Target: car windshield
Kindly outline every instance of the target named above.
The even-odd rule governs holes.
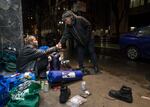
[[[149,36],[150,32],[150,26],[148,26],[146,27],[138,28],[133,30],[132,32],[131,30],[131,33],[138,34],[148,34]]]

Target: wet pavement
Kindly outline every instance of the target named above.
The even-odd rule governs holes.
[[[143,86],[146,85],[150,85],[150,63],[149,59],[141,59],[137,61],[133,61],[129,60],[117,49],[105,49],[101,48],[103,49],[96,49],[97,55],[98,56],[99,66],[102,68],[103,72],[102,74],[93,75],[89,75],[84,77],[83,80],[87,82],[88,89],[89,89],[92,94],[87,98],[87,102],[84,104],[80,106],[82,107],[149,107],[150,103],[150,100],[140,98],[143,96],[150,97],[150,90],[148,90]],[[59,93],[60,95],[59,89],[56,90],[50,89],[49,92],[45,93],[41,91],[40,96],[41,94],[40,106],[38,107],[69,107],[65,104],[60,104],[59,101]],[[114,89],[119,90],[122,85],[125,85],[132,88],[133,96],[133,103],[130,104],[119,100],[114,99],[108,96],[108,94],[109,90]],[[79,94],[80,93],[80,89],[81,81],[79,81],[68,85],[71,90],[71,97],[72,97]],[[66,52],[65,55],[66,59],[70,59],[70,60],[72,67],[76,68],[78,65],[76,59],[76,57],[72,55],[68,55]],[[85,61],[86,67],[91,67],[91,64],[88,57]]]
[[[107,72],[104,71],[103,74],[101,74],[85,76],[83,79],[86,82],[88,89],[91,93],[91,95],[85,99],[87,99],[87,102],[86,102],[79,107],[149,107],[150,103],[150,101],[145,99],[140,98],[143,96],[150,97],[150,91],[149,91],[145,89],[141,88],[139,84],[133,83],[133,81],[129,80],[127,81],[123,79],[116,76],[112,75]],[[59,97],[60,93],[59,89],[55,90],[51,89],[48,92],[48,93],[41,92],[41,94],[40,107],[70,107],[65,104],[60,104],[59,101]],[[119,90],[122,85],[125,85],[132,88],[133,102],[134,103],[128,103],[109,97],[108,94],[111,89]],[[67,85],[71,90],[71,94],[70,98],[76,95],[79,95],[80,93],[80,89],[81,81]]]
[[[124,53],[118,49],[106,48],[96,48],[97,57],[98,57],[99,66],[105,71],[111,74],[111,75],[115,75],[121,78],[125,78],[130,79],[142,84],[149,84],[150,78],[150,59],[142,59],[142,58],[136,61],[129,60],[125,55],[125,53]],[[76,58],[73,54],[71,55],[66,54],[65,56],[70,56],[66,58],[71,60],[72,65],[76,65],[77,66]],[[90,66],[91,64],[89,60],[89,58],[87,55],[85,62],[86,64],[84,65]],[[72,58],[74,56],[73,60]]]
[[[148,59],[142,59],[142,58],[136,61],[132,61],[128,59],[122,51],[114,49],[101,49],[97,51],[100,65],[101,65],[103,69],[113,75],[119,76],[119,77],[128,79],[133,80],[137,82],[142,84],[146,84],[149,83],[150,77],[150,60]]]
[[[143,85],[148,84],[150,85],[150,83],[148,80],[150,76],[149,77],[150,69],[150,64],[149,60],[142,59],[138,61],[131,61],[126,58],[119,50],[109,49],[99,49],[101,50],[97,50],[99,62],[100,67],[103,69],[103,73],[101,74],[85,76],[83,80],[87,82],[88,89],[89,89],[92,94],[92,95],[87,98],[87,102],[84,104],[80,106],[83,107],[149,107],[150,103],[150,100],[145,99],[141,98],[143,96],[150,97],[150,90],[148,90],[142,87]],[[41,92],[41,98],[40,107],[51,107],[49,106],[56,107],[69,107],[65,104],[60,104],[59,101],[59,94],[60,94],[59,90],[56,90],[50,89],[48,93],[45,93]],[[108,92],[112,89],[119,90],[122,85],[125,85],[132,88],[133,98],[133,103],[128,103],[115,99],[112,98],[108,96]],[[69,89],[70,88],[72,93],[71,96],[72,97],[78,94],[79,94],[81,81],[73,83],[69,85]],[[75,56],[72,60],[71,58],[71,64],[73,67],[77,67],[76,57]],[[86,67],[92,66],[91,65],[91,64],[87,58],[86,60]]]

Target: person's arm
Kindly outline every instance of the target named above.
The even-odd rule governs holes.
[[[65,28],[62,36],[59,43],[61,44],[65,44],[66,43],[66,39],[67,41],[70,37],[70,32],[68,30],[67,26],[65,24]]]
[[[45,52],[46,55],[48,55],[52,53],[53,52],[55,52],[59,50],[55,45],[54,47],[48,48]]]
[[[42,56],[52,54],[50,53],[55,52],[59,50],[58,48],[54,46],[54,47],[49,48],[45,51],[42,51],[38,49],[35,49],[32,56],[34,56],[34,59],[42,57]]]

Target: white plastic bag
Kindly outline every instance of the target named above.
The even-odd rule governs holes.
[[[79,106],[87,101],[88,100],[78,95],[77,95],[73,97],[67,102],[67,104],[68,106],[73,107],[79,107]]]

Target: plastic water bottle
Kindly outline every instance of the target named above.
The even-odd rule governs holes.
[[[82,81],[81,86],[81,91],[83,91],[87,90],[86,83],[85,81]]]
[[[41,84],[41,90],[44,90],[44,85],[45,83],[42,79]]]
[[[48,92],[49,90],[49,86],[48,81],[45,81],[44,86],[44,92]]]

